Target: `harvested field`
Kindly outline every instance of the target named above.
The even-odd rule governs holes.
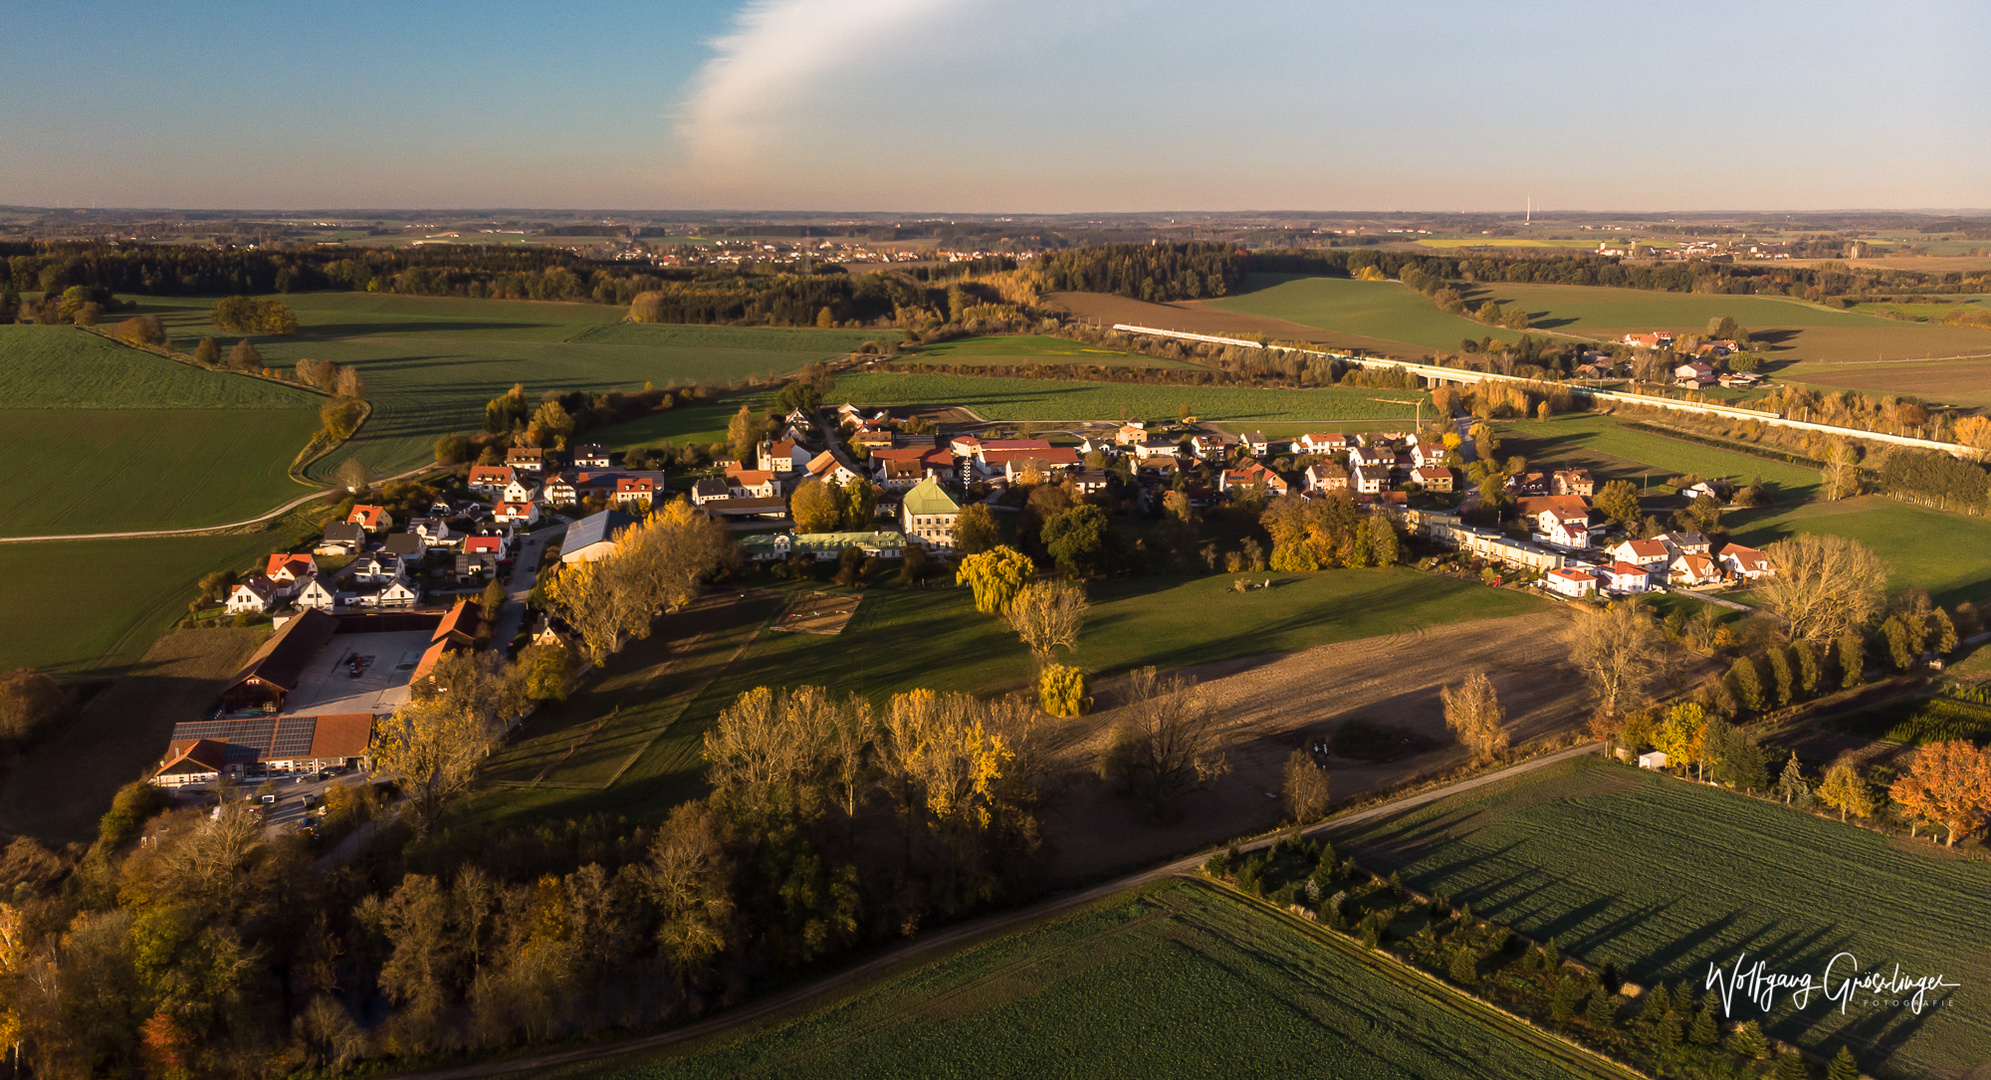
[[[1182,361],[1090,345],[1066,339],[1040,335],[1003,336],[962,338],[919,347],[916,352],[902,354],[902,362],[943,365],[1000,366],[1062,365],[1193,369],[1200,366]]]
[[[1334,842],[1420,890],[1442,889],[1483,914],[1541,939],[1553,935],[1564,952],[1596,963],[1608,956],[1637,984],[1687,984],[1698,994],[1711,964],[1732,965],[1739,953],[1775,972],[1816,978],[1838,952],[1851,952],[1860,970],[1941,976],[1962,988],[1948,993],[1949,1005],[1920,1011],[1864,995],[1845,1012],[1819,999],[1797,1011],[1783,992],[1767,1017],[1737,1000],[1768,1034],[1829,1055],[1836,1041],[1850,1042],[1877,1076],[1976,1077],[1991,1058],[1991,1016],[1974,995],[1991,977],[1991,909],[1969,899],[1991,894],[1991,864],[1746,796],[1587,757],[1331,833]]]
[[[1873,393],[1907,395],[1932,403],[1991,408],[1991,358],[1927,362],[1845,363],[1802,361],[1776,371],[1777,379],[1821,389],[1852,389]]]
[[[884,1078],[976,1077],[990,1080],[1080,1076],[1210,1078],[1323,1075],[1396,1080],[1457,1080],[1492,1076],[1554,1080],[1625,1075],[1602,1062],[1559,1046],[1529,1027],[1458,998],[1305,924],[1271,914],[1198,882],[1174,881],[1119,896],[924,964],[911,962],[800,1015],[788,1015],[679,1046],[546,1074],[554,1080],[795,1077]]]
[[[828,636],[839,635],[855,614],[862,599],[862,594],[835,595],[817,592],[800,595],[796,598],[773,626],[773,630]]]
[[[1438,690],[1476,669],[1488,672],[1506,709],[1514,745],[1575,729],[1588,707],[1582,679],[1566,662],[1565,638],[1574,616],[1561,608],[1531,614],[1458,623],[1304,649],[1296,652],[1226,660],[1183,668],[1201,681],[1200,692],[1227,717],[1229,772],[1187,801],[1183,823],[1163,829],[1147,824],[1143,806],[1114,797],[1089,771],[1106,748],[1115,719],[1112,681],[1097,690],[1101,712],[1066,723],[1057,756],[1069,775],[1064,789],[1046,799],[1045,836],[1055,850],[1050,873],[1061,879],[1136,867],[1179,852],[1277,825],[1284,763],[1291,752],[1359,717],[1424,747],[1389,761],[1325,758],[1337,802],[1423,774],[1467,764],[1467,754],[1445,727]]]
[[[940,374],[869,373],[838,378],[836,395],[867,406],[899,410],[906,407],[961,407],[991,421],[1037,421],[1063,423],[1112,420],[1130,413],[1137,416],[1174,421],[1183,406],[1205,420],[1263,421],[1401,420],[1408,424],[1427,395],[1419,391],[1339,387],[1280,389],[1245,387],[1173,386]]]
[[[1364,281],[1341,277],[1256,274],[1248,276],[1244,289],[1228,297],[1200,302],[1209,307],[1290,321],[1340,335],[1358,335],[1365,339],[1396,343],[1390,355],[1422,355],[1458,351],[1463,339],[1479,340],[1489,336],[1502,341],[1517,341],[1521,335],[1441,311],[1431,299],[1395,281]]]
[[[1395,341],[1319,328],[1284,319],[1211,306],[1209,302],[1152,303],[1109,294],[1066,292],[1046,295],[1045,302],[1078,318],[1107,326],[1123,323],[1202,334],[1233,336],[1260,334],[1276,340],[1309,342],[1331,349],[1356,350],[1412,359],[1427,355],[1431,350]]]
[[[178,630],[158,639],[138,662],[121,672],[122,677],[90,699],[74,718],[18,760],[0,781],[0,829],[56,843],[88,840],[119,786],[147,775],[164,752],[175,722],[197,719],[217,698],[222,686],[268,634],[268,627]]]

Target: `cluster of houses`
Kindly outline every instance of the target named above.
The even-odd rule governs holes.
[[[1681,362],[1672,371],[1674,385],[1690,389],[1704,389],[1718,384],[1730,388],[1751,387],[1761,383],[1761,377],[1753,372],[1724,372],[1720,370],[1721,361],[1740,350],[1739,342],[1726,339],[1700,341],[1689,350],[1683,350],[1672,333],[1667,331],[1656,331],[1648,333],[1623,335],[1621,343],[1634,349],[1673,352]]]
[[[1535,544],[1564,553],[1569,559],[1544,575],[1543,587],[1565,596],[1580,597],[1603,592],[1618,594],[1639,593],[1666,586],[1700,588],[1728,581],[1752,581],[1775,574],[1774,563],[1760,551],[1730,542],[1715,553],[1709,540],[1697,533],[1673,531],[1652,538],[1626,539],[1606,548],[1599,545],[1608,525],[1589,503],[1595,484],[1585,469],[1557,471],[1547,478],[1548,492],[1524,495],[1517,503],[1517,512]],[[1537,474],[1528,474],[1523,483],[1531,486]]]
[[[311,553],[272,553],[263,569],[234,586],[223,603],[226,611],[236,614],[265,614],[292,606],[329,613],[347,609],[403,609],[419,606],[424,598],[421,576],[430,562],[446,556],[451,564],[438,570],[458,584],[488,580],[510,562],[519,524],[499,518],[482,505],[440,499],[398,527],[388,507],[364,504],[354,506],[345,520],[329,523]],[[315,556],[350,556],[350,562],[337,573],[322,573]]]

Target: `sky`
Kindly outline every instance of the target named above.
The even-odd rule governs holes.
[[[1276,0],[518,0],[388,2],[62,0],[0,6],[0,205],[200,208],[533,208],[1038,213],[1193,210],[1514,210],[1768,210],[1985,208],[1991,199],[1991,3],[1934,1],[1906,9],[1832,2],[1604,3]]]

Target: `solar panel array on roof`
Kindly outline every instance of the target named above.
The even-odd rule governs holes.
[[[316,724],[316,717],[305,717],[294,716],[283,718],[278,725],[267,756],[273,759],[287,759],[308,756],[313,740]]]
[[[216,720],[176,723],[172,737],[173,741],[211,739],[227,742],[232,747],[245,747],[260,755],[266,755],[273,741],[278,722],[274,717],[242,720]]]

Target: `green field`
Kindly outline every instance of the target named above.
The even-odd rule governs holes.
[[[1587,335],[1598,330],[1626,331],[1665,329],[1704,333],[1710,320],[1730,315],[1747,329],[1810,327],[1897,327],[1898,321],[1829,308],[1796,299],[1762,296],[1733,296],[1567,285],[1488,283],[1471,298],[1474,304],[1490,298],[1505,308],[1517,304],[1529,313],[1534,326]]]
[[[1419,246],[1447,250],[1484,247],[1507,248],[1571,248],[1595,250],[1600,238],[1548,238],[1544,239],[1504,237],[1456,237],[1452,238],[1420,238],[1414,242]]]
[[[1818,1050],[1842,1039],[1888,1060],[1884,1075],[1962,1075],[1991,1059],[1991,1014],[1976,1003],[1980,988],[1991,982],[1991,910],[1974,900],[1991,893],[1991,866],[1762,802],[1591,758],[1561,764],[1385,819],[1336,831],[1332,837],[1419,890],[1443,889],[1484,915],[1540,937],[1553,936],[1565,952],[1596,961],[1608,956],[1637,983],[1690,981],[1698,994],[1710,963],[1732,964],[1740,952],[1780,973],[1817,975],[1841,949],[1853,952],[1863,967],[1942,977],[1961,986],[1954,1006],[1922,1011],[1859,1004],[1844,1017],[1820,1000],[1798,1013],[1783,995],[1762,1026],[1771,1034]]]
[[[1892,566],[1891,587],[1913,586],[1928,590],[1936,603],[1947,606],[1968,600],[1981,604],[1991,600],[1991,521],[1938,512],[1876,495],[1842,501],[1810,503],[1794,507],[1732,512],[1727,519],[1735,539],[1756,548],[1800,531],[1855,538],[1878,552]]]
[[[1981,746],[1991,739],[1991,706],[1939,696],[1934,698],[1915,698],[1894,701],[1874,708],[1831,717],[1821,724],[1826,728],[1863,737],[1911,745],[1947,740],[1966,739]]]
[[[1553,1044],[1535,1032],[1306,928],[1199,885],[1178,881],[1137,892],[897,974],[806,1014],[656,1052],[553,1074],[634,1080],[719,1077],[978,1078],[1331,1076],[1369,1080],[1445,1080],[1484,1077],[1548,1078],[1623,1075],[1599,1062]]]
[[[18,325],[0,327],[0,409],[308,409],[315,412],[325,399],[307,391],[256,378],[210,371],[130,348],[79,328]]]
[[[834,396],[867,406],[886,407],[960,406],[994,421],[1049,421],[1070,422],[1116,420],[1126,412],[1137,417],[1173,421],[1184,404],[1200,419],[1219,421],[1319,421],[1411,418],[1420,399],[1428,404],[1428,395],[1416,391],[1339,388],[1301,390],[1164,386],[943,375],[876,373],[839,377]]]
[[[1211,306],[1246,314],[1275,318],[1331,331],[1436,350],[1456,351],[1465,338],[1477,340],[1490,336],[1503,341],[1517,341],[1521,335],[1440,311],[1430,299],[1394,281],[1370,282],[1350,278],[1257,274],[1249,276],[1243,290],[1232,296],[1206,302]]]
[[[1820,482],[1819,472],[1779,461],[1674,438],[1606,416],[1573,412],[1542,421],[1501,422],[1501,456],[1519,454],[1528,458],[1530,465],[1579,466],[1590,468],[1599,481],[1621,479],[1659,484],[1676,475],[1691,473],[1707,478],[1726,478],[1737,483],[1747,483],[1760,475],[1779,503],[1815,496]]]
[[[287,367],[306,357],[355,365],[366,378],[375,413],[354,441],[311,466],[310,476],[325,478],[344,459],[355,456],[377,470],[394,474],[431,461],[433,441],[441,434],[482,430],[484,402],[520,382],[535,399],[543,391],[635,389],[646,383],[734,382],[752,374],[790,373],[813,361],[840,355],[868,341],[886,341],[897,332],[623,324],[621,308],[598,305],[412,297],[357,293],[310,293],[281,297],[298,315],[303,332],[292,338],[258,339],[258,347],[273,365]],[[209,301],[143,297],[141,309],[161,312],[176,340],[206,334]]]
[[[196,368],[118,344],[76,328],[15,326],[0,328],[0,536],[100,533],[221,525],[257,516],[307,491],[289,478],[288,468],[316,430],[321,396],[266,381]]]
[[[945,586],[923,589],[869,588],[855,616],[838,636],[763,632],[734,660],[734,651],[766,614],[753,599],[711,622],[668,615],[651,639],[631,645],[563,706],[532,718],[515,741],[494,756],[484,778],[498,785],[481,794],[470,816],[488,821],[517,815],[609,812],[659,821],[677,801],[703,790],[701,745],[704,729],[742,693],[757,686],[822,685],[882,702],[892,694],[916,688],[983,693],[1008,692],[1028,685],[1032,662],[1027,651],[999,619],[975,612],[970,590]],[[1106,675],[1149,664],[1163,668],[1274,653],[1469,620],[1531,613],[1546,603],[1532,596],[1400,568],[1345,570],[1276,579],[1276,588],[1232,593],[1230,576],[1121,578],[1091,586],[1092,612],[1073,663]],[[613,787],[597,791],[642,735],[659,726],[665,731]],[[584,733],[619,709],[612,721],[570,758],[561,757]],[[712,636],[687,644],[668,673],[658,673],[688,639],[703,630]],[[536,789],[515,786],[544,776]]]
[[[120,674],[183,614],[196,593],[194,582],[209,571],[231,567],[244,568],[260,555],[289,548],[297,532],[274,529],[265,532],[214,536],[8,544],[0,546],[0,617],[17,630],[0,637],[0,671],[26,666],[41,668],[62,677]]]
[[[1007,336],[963,338],[920,347],[917,352],[906,354],[903,361],[942,365],[1005,366],[1054,365],[1075,365],[1113,367],[1192,368],[1201,366],[1177,360],[1086,345],[1080,342],[1040,335]]]

